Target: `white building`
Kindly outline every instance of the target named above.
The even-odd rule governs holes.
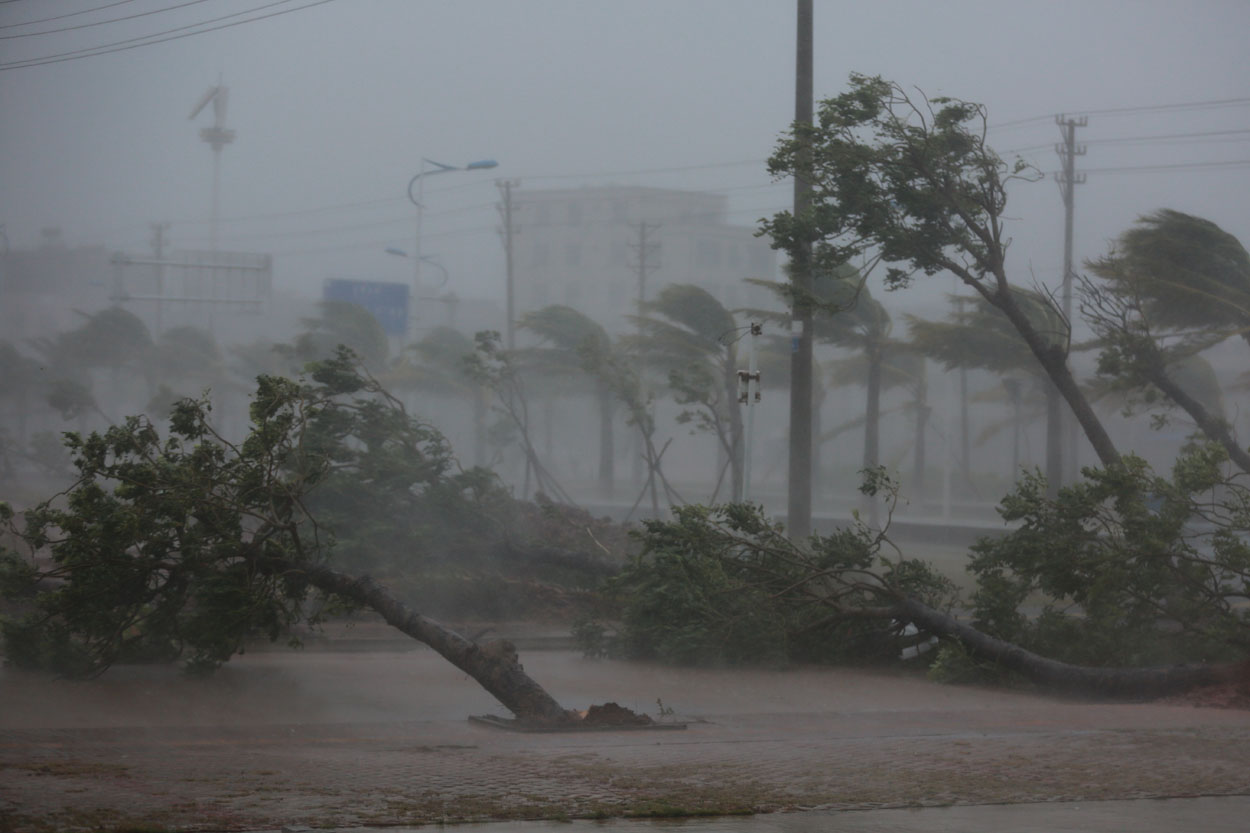
[[[632,329],[626,316],[636,313],[640,292],[649,300],[668,284],[687,283],[703,287],[730,309],[776,305],[769,292],[745,283],[744,278],[778,279],[775,254],[766,238],[755,237],[755,228],[727,224],[727,198],[719,194],[627,186],[606,186],[559,190],[516,190],[514,198],[514,290],[517,316],[556,303],[576,308],[615,332]]]

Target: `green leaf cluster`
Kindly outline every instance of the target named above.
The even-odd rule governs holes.
[[[883,557],[884,536],[859,525],[812,537],[801,545],[790,541],[780,526],[767,520],[760,507],[747,504],[675,507],[673,520],[649,520],[639,535],[643,550],[609,586],[621,608],[621,631],[615,646],[627,656],[684,664],[776,664],[894,658],[904,644],[901,623],[879,612],[905,594],[945,607],[953,601],[953,587],[921,562]],[[893,489],[893,485],[878,478],[873,487]]]
[[[412,416],[363,369],[351,352],[341,347],[331,359],[309,365],[307,379],[260,376],[251,408],[251,431],[239,445],[215,432],[207,400],[180,400],[173,409],[167,437],[143,416],[86,436],[65,435],[77,479],[64,493],[25,512],[20,525],[5,517],[29,551],[28,558],[9,552],[4,559],[5,594],[24,612],[3,622],[7,659],[24,666],[53,666],[66,673],[93,674],[120,660],[183,658],[190,670],[210,670],[243,649],[246,640],[258,636],[279,639],[293,623],[321,615],[297,566],[334,559],[336,566],[418,584],[422,573],[454,561],[457,571],[472,572],[500,540],[500,530],[523,511],[484,470],[460,470],[444,437]]]
[[[977,628],[1050,657],[1080,664],[1137,666],[1179,661],[1218,660],[1243,655],[1250,642],[1250,494],[1243,474],[1228,475],[1225,450],[1213,443],[1188,447],[1175,464],[1170,477],[1157,476],[1140,458],[1129,456],[1119,466],[1084,469],[1085,480],[1061,489],[1055,499],[1047,498],[1044,478],[1037,474],[1027,475],[1003,501],[999,513],[1016,528],[1005,537],[983,540],[974,546],[970,569],[979,584],[974,599]]]

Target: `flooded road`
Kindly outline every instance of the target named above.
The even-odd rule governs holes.
[[[959,807],[777,814],[742,818],[556,823],[510,823],[507,830],[523,833],[741,833],[1127,833],[1244,833],[1250,812],[1250,797],[1210,797],[1189,799],[1146,800],[1060,804],[993,805]],[[456,827],[457,833],[500,833],[500,824],[472,824]]]
[[[842,668],[802,668],[783,671],[673,668],[636,663],[585,660],[570,651],[521,651],[525,668],[568,708],[613,701],[632,709],[689,721],[686,731],[518,734],[467,722],[467,715],[505,713],[476,683],[428,650],[400,650],[385,642],[379,651],[343,652],[332,649],[248,652],[208,680],[183,679],[171,668],[120,667],[93,681],[74,682],[5,670],[0,679],[0,830],[91,830],[144,825],[187,830],[388,827],[497,821],[479,830],[684,830],[714,833],[737,831],[1034,830],[1243,830],[1250,806],[1250,713],[1183,706],[1097,703],[978,688],[937,685],[915,675]],[[757,815],[711,819],[530,824],[529,819],[745,812]]]

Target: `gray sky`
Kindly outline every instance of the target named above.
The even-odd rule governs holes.
[[[60,226],[68,243],[146,250],[150,221],[169,221],[175,248],[207,247],[212,153],[197,135],[210,116],[187,120],[193,103],[221,75],[230,90],[228,124],[239,137],[223,151],[222,248],[275,253],[278,286],[313,295],[327,276],[404,281],[409,266],[381,251],[389,245],[411,249],[415,211],[403,193],[422,156],[457,165],[489,156],[501,164],[494,172],[452,174],[428,180],[423,249],[441,258],[461,296],[502,295],[502,251],[495,229],[496,176],[520,179],[520,190],[618,184],[717,190],[729,194],[733,222],[746,224],[787,205],[788,186],[771,184],[762,163],[793,115],[794,0],[516,0],[337,0],[306,8],[315,0],[138,0],[29,27],[16,24],[102,6],[110,0],[13,0],[0,6],[0,183],[0,218],[13,248],[35,246],[42,226]],[[1095,256],[1139,214],[1165,206],[1203,215],[1250,243],[1250,165],[1099,173],[1100,169],[1250,159],[1250,131],[1142,143],[1106,140],[1250,130],[1250,75],[1245,44],[1250,31],[1250,2],[1112,2],[816,2],[816,97],[837,95],[851,71],[884,75],[905,85],[986,103],[993,125],[1028,120],[990,133],[999,152],[1020,148],[1046,172],[1056,169],[1054,113],[1090,113],[1090,124],[1077,135],[1090,149],[1078,162],[1090,177],[1077,191],[1077,255]],[[1062,208],[1056,185],[1047,180],[1013,194],[1013,267],[1020,279],[1057,280],[1062,262]],[[6,66],[258,9],[222,24],[291,9],[291,13],[141,48],[24,68]],[[1243,99],[1229,106],[1105,113],[1100,110]],[[20,35],[181,6],[116,23],[28,37]]]

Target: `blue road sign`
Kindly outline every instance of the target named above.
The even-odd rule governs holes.
[[[388,335],[403,336],[407,331],[409,294],[409,286],[404,283],[370,281],[346,279],[326,279],[323,288],[323,299],[327,301],[337,301],[357,304],[370,312]]]

